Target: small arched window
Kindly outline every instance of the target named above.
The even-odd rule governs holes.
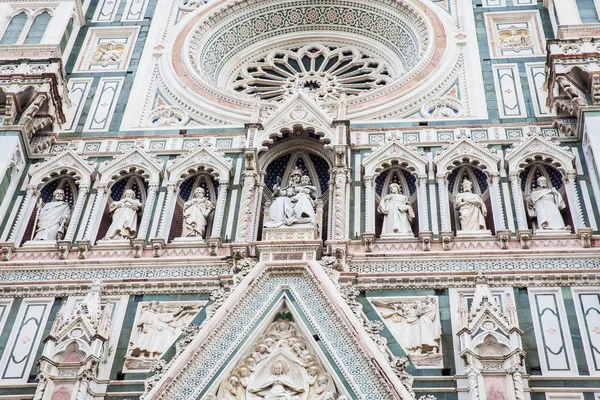
[[[46,11],[36,16],[30,28],[24,41],[24,44],[36,44],[40,43],[50,21],[51,17],[49,12]]]
[[[13,17],[10,22],[4,33],[0,42],[1,45],[16,44],[27,22],[28,17],[25,12],[21,12]]]

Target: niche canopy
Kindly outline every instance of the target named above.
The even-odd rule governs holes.
[[[446,43],[436,43],[436,38],[444,38],[444,30],[435,13],[420,3],[409,4],[408,0],[402,1],[357,1],[315,0],[309,1],[250,0],[208,3],[182,22],[170,54],[171,67],[175,72],[173,83],[221,108],[248,116],[253,96],[259,92],[265,105],[275,107],[296,91],[304,90],[321,102],[334,104],[344,92],[350,107],[385,106],[391,99],[398,98],[419,86],[419,81],[425,79],[434,67],[431,60],[441,61]]]

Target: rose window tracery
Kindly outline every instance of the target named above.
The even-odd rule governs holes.
[[[322,45],[308,45],[304,47],[273,51],[266,56],[242,66],[240,71],[232,85],[233,90],[250,95],[259,93],[264,100],[279,101],[298,90],[305,90],[319,100],[328,101],[338,99],[343,91],[349,96],[354,96],[386,85],[394,79],[384,62],[364,52],[352,47],[327,46]]]

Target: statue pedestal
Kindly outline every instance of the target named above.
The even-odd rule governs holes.
[[[315,240],[319,240],[319,231],[318,227],[308,224],[303,224],[301,225],[296,225],[273,228],[263,228],[263,241],[292,241]]]
[[[456,232],[456,237],[462,239],[473,239],[492,238],[492,234],[490,230],[486,230],[466,231],[460,230]]]
[[[24,248],[31,250],[44,250],[55,249],[56,247],[57,241],[53,240],[30,240],[25,242],[22,246]]]
[[[103,239],[97,241],[94,248],[103,250],[104,249],[131,249],[132,245],[131,240],[127,239],[119,239],[113,240],[107,239]]]
[[[206,244],[206,240],[200,237],[180,237],[178,238],[174,238],[172,241],[173,244],[185,244],[186,246],[193,245],[201,245]]]
[[[408,239],[415,240],[416,238],[414,234],[410,233],[398,233],[392,234],[386,233],[382,233],[380,237],[382,239],[390,240],[391,239],[399,239],[404,240]]]
[[[573,234],[570,229],[552,230],[547,230],[535,229],[533,233],[534,233],[535,236],[540,237],[545,237],[552,238],[563,237],[573,235]]]

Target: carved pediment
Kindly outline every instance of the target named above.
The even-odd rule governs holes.
[[[43,162],[34,164],[30,167],[29,174],[31,178],[31,183],[40,186],[52,178],[60,175],[71,176],[78,185],[90,185],[95,170],[93,166],[88,163],[85,159],[70,149]]]
[[[436,166],[438,174],[448,174],[457,166],[465,162],[473,164],[479,167],[484,171],[490,174],[498,173],[498,168],[501,158],[486,147],[463,137],[452,144],[436,156],[433,161]]]
[[[158,183],[162,175],[163,168],[161,160],[157,160],[155,156],[139,148],[135,148],[130,151],[102,164],[99,170],[101,176],[100,183],[107,183],[112,180],[115,180],[128,173],[138,173],[147,181],[153,183]]]
[[[227,158],[211,149],[207,147],[202,147],[182,156],[174,161],[167,169],[168,173],[169,181],[174,182],[181,182],[191,175],[199,171],[203,171],[208,173],[220,181],[228,181],[233,169],[231,159]]]
[[[573,163],[575,156],[565,148],[549,140],[538,135],[532,135],[521,142],[514,145],[506,154],[505,158],[509,165],[509,171],[514,172],[522,170],[528,163],[538,159],[549,163],[563,172],[568,171],[573,169]]]
[[[397,140],[392,140],[369,155],[362,163],[366,177],[371,177],[376,176],[382,171],[390,166],[397,165],[407,169],[412,173],[418,176],[424,176],[427,172],[427,166],[428,162],[426,158],[415,150]]]

